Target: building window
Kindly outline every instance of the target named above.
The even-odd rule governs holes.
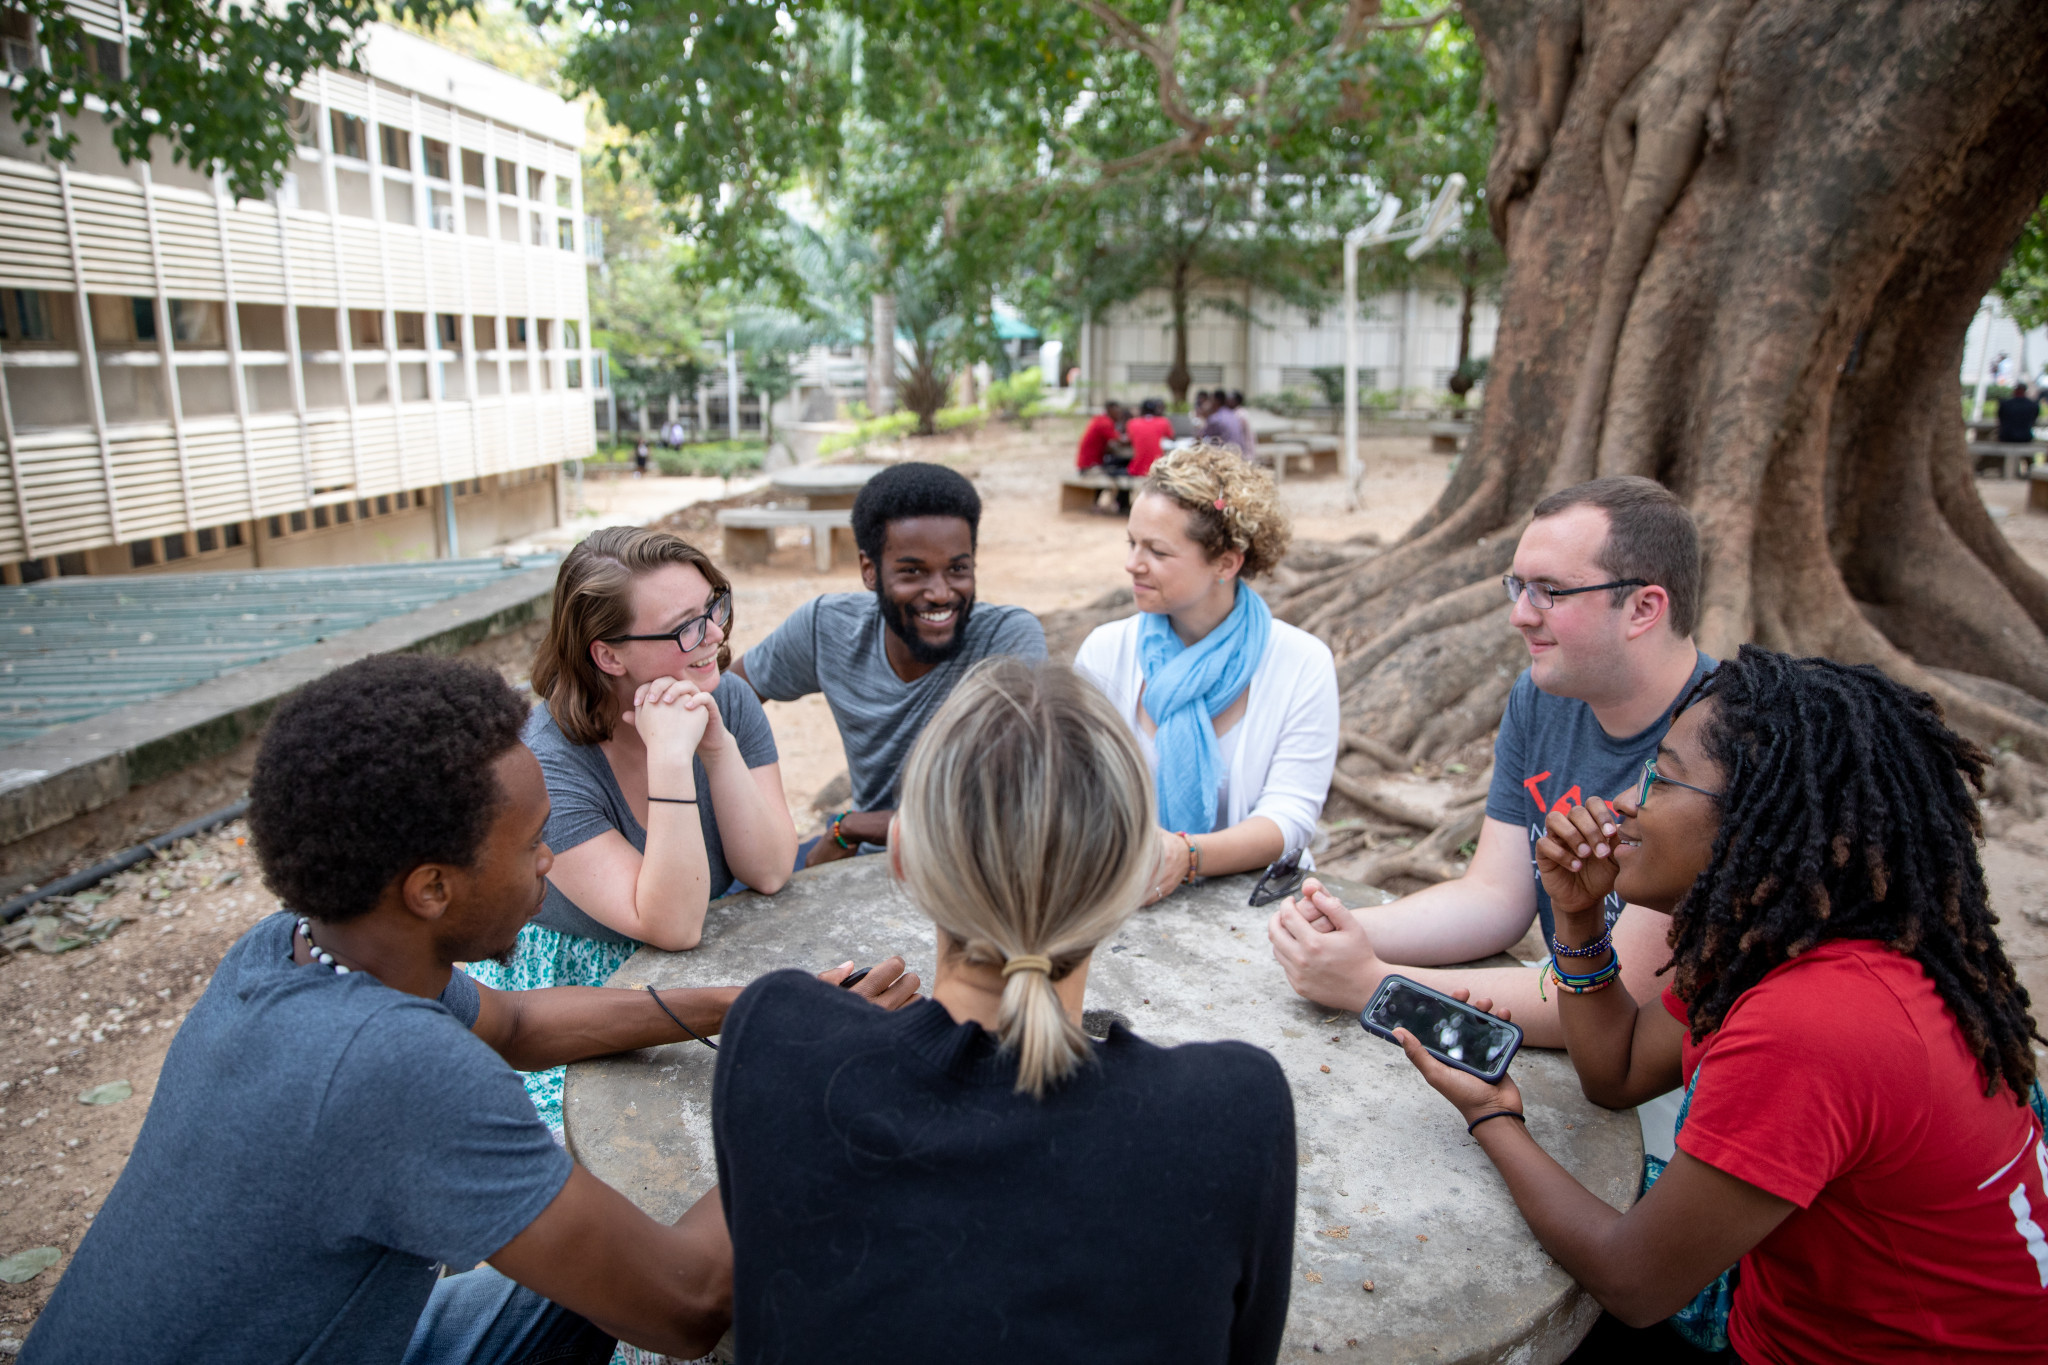
[[[575,249],[574,224],[572,219],[565,217],[558,220],[557,227],[557,243],[560,249],[573,252]]]
[[[110,82],[121,82],[124,78],[123,47],[118,40],[101,37],[95,40],[95,64],[99,75]]]
[[[20,561],[17,567],[21,583],[25,585],[46,579],[50,576],[46,561],[39,559]]]
[[[4,47],[4,63],[7,69],[25,74],[39,67],[38,48],[35,38],[33,21],[23,9],[0,9],[0,47]]]
[[[289,514],[288,522],[292,533],[301,533],[307,530],[308,525],[307,514],[303,511],[295,511]]]
[[[530,215],[530,239],[532,246],[541,247],[546,245],[547,221],[545,214],[535,212]]]
[[[465,149],[461,151],[462,178],[465,185],[479,189],[486,188],[485,173],[485,158],[481,152]]]
[[[527,173],[528,181],[528,190],[527,197],[532,200],[539,201],[543,199],[547,176],[544,171],[536,169],[529,169]]]
[[[388,167],[401,170],[412,170],[410,155],[410,137],[406,130],[379,124],[382,164]]]
[[[507,319],[510,343],[513,347],[524,348],[528,346],[528,320],[522,317]]]
[[[0,298],[0,339],[21,342],[50,342],[56,339],[44,291],[15,289],[6,291]]]
[[[330,114],[330,121],[334,152],[338,155],[361,160],[367,160],[367,128],[364,120],[357,116],[335,111]]]
[[[58,573],[62,576],[87,576],[89,572],[87,557],[83,552],[70,552],[57,556]]]
[[[197,551],[202,554],[214,552],[218,547],[218,536],[214,528],[200,528],[196,534]]]
[[[449,180],[449,146],[444,142],[432,139],[423,139],[423,152],[426,175],[432,179]]]
[[[288,128],[296,145],[308,148],[317,148],[317,107],[293,95],[288,101]]]
[[[497,193],[516,197],[518,190],[518,168],[514,163],[499,158],[496,163],[496,173]]]
[[[156,317],[154,300],[149,298],[131,298],[134,335],[136,340],[154,342],[157,338]]]
[[[284,537],[285,533],[282,519],[277,516],[270,516],[267,522],[267,527],[270,538],[279,539]]]
[[[229,548],[240,548],[244,543],[243,531],[240,523],[228,523],[222,527],[224,547]]]
[[[312,524],[317,529],[326,529],[329,524],[328,508],[324,505],[312,509]]]
[[[376,511],[378,515],[389,515],[392,509],[390,495],[379,495],[375,500]]]
[[[350,503],[345,502],[334,504],[332,511],[333,517],[336,525],[348,525],[352,520]]]
[[[399,510],[405,510],[409,504],[409,496],[408,491],[402,490],[397,493],[395,498],[396,506]],[[380,498],[380,510],[382,510],[382,501]]]
[[[156,563],[155,541],[151,540],[144,540],[131,543],[129,548],[131,553],[131,567],[138,568],[151,566]]]
[[[458,231],[456,207],[449,192],[442,190],[431,190],[430,195],[430,226],[435,230],[453,234]]]
[[[173,562],[188,557],[185,536],[181,533],[165,535],[162,539],[164,558],[166,562]]]

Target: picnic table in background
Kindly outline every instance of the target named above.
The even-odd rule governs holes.
[[[829,572],[835,559],[845,563],[857,563],[857,550],[852,536],[850,510],[864,483],[887,466],[874,464],[813,464],[784,469],[769,476],[770,489],[795,500],[796,505],[721,509],[717,518],[722,533],[722,558],[730,565],[758,565],[768,562],[776,528],[801,525],[811,532],[815,566],[819,573]]]

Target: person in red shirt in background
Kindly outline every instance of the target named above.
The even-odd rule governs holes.
[[[1552,809],[1536,861],[1557,918],[1551,974],[1571,1058],[1588,1099],[1618,1109],[1685,1083],[1674,1158],[1626,1214],[1584,1188],[1528,1135],[1514,1081],[1493,1085],[1439,1063],[1403,1032],[1403,1048],[1495,1163],[1541,1245],[1615,1317],[1643,1328],[1669,1316],[1690,1341],[1720,1319],[1701,1293],[1735,1265],[1726,1341],[1750,1364],[2041,1358],[2048,1331],[2048,1143],[2043,1141],[2029,998],[1998,941],[1977,850],[1985,753],[1944,726],[1937,703],[1872,669],[1745,648],[1696,685],[1632,796]],[[1640,1008],[1614,979],[1601,902],[1609,892],[1672,917],[1674,985]]]
[[[1134,477],[1144,477],[1162,452],[1163,442],[1172,435],[1173,424],[1166,415],[1164,401],[1154,398],[1142,400],[1139,416],[1131,418],[1126,425],[1126,433],[1131,444],[1132,458],[1128,473]]]
[[[1082,435],[1077,453],[1077,469],[1084,470],[1104,466],[1111,445],[1123,437],[1122,429],[1131,415],[1126,407],[1113,399],[1105,403],[1103,412],[1092,419]]]

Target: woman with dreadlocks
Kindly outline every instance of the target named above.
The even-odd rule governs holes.
[[[2048,1146],[2027,1100],[2036,1080],[2029,1001],[1998,941],[1976,848],[1985,754],[1944,726],[1936,703],[1873,670],[1748,648],[1699,683],[1631,797],[1552,810],[1537,865],[1558,916],[1549,985],[1558,991],[1570,1054],[1589,1099],[1616,1109],[1686,1085],[1675,1156],[1632,1210],[1618,1214],[1546,1155],[1527,1133],[1513,1080],[1494,1086],[1435,1062],[1410,1036],[1402,1045],[1429,1082],[1456,1105],[1544,1247],[1617,1318],[1645,1327],[1685,1307],[1731,1265],[1736,1266],[1728,1338],[1744,1362],[2039,1358],[2048,1340]],[[1620,989],[1600,907],[1610,888],[1631,903],[1670,913],[1675,980],[1662,999],[1639,1007]]]

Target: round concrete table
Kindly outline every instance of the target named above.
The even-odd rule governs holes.
[[[875,464],[815,464],[794,467],[774,472],[769,479],[770,487],[777,493],[802,496],[811,510],[828,510],[850,508],[855,498],[867,481],[888,466]]]
[[[1099,1012],[1111,1010],[1156,1044],[1235,1037],[1265,1047],[1282,1063],[1293,1089],[1299,1140],[1296,1263],[1283,1360],[1339,1353],[1363,1361],[1512,1361],[1538,1365],[1563,1359],[1590,1328],[1599,1308],[1537,1245],[1488,1159],[1395,1047],[1362,1031],[1355,1015],[1312,1005],[1292,993],[1263,936],[1268,911],[1247,906],[1253,877],[1208,880],[1137,914],[1096,953],[1087,990],[1091,1032],[1107,1031]],[[712,905],[700,949],[678,955],[643,948],[617,971],[610,984],[635,988],[737,984],[779,967],[820,970],[850,958],[864,965],[898,952],[929,982],[933,957],[933,926],[889,881],[884,858],[867,856],[801,872],[774,898],[743,894]],[[672,1221],[716,1182],[709,1104],[715,1053],[690,1042],[573,1065],[564,1100],[568,1144],[580,1161],[654,1217]],[[1635,1114],[1598,1109],[1583,1098],[1563,1053],[1528,1050],[1512,1064],[1536,1139],[1584,1183],[1618,1209],[1634,1201],[1643,1152]],[[1380,891],[1331,880],[1349,904],[1374,905],[1392,899]]]

